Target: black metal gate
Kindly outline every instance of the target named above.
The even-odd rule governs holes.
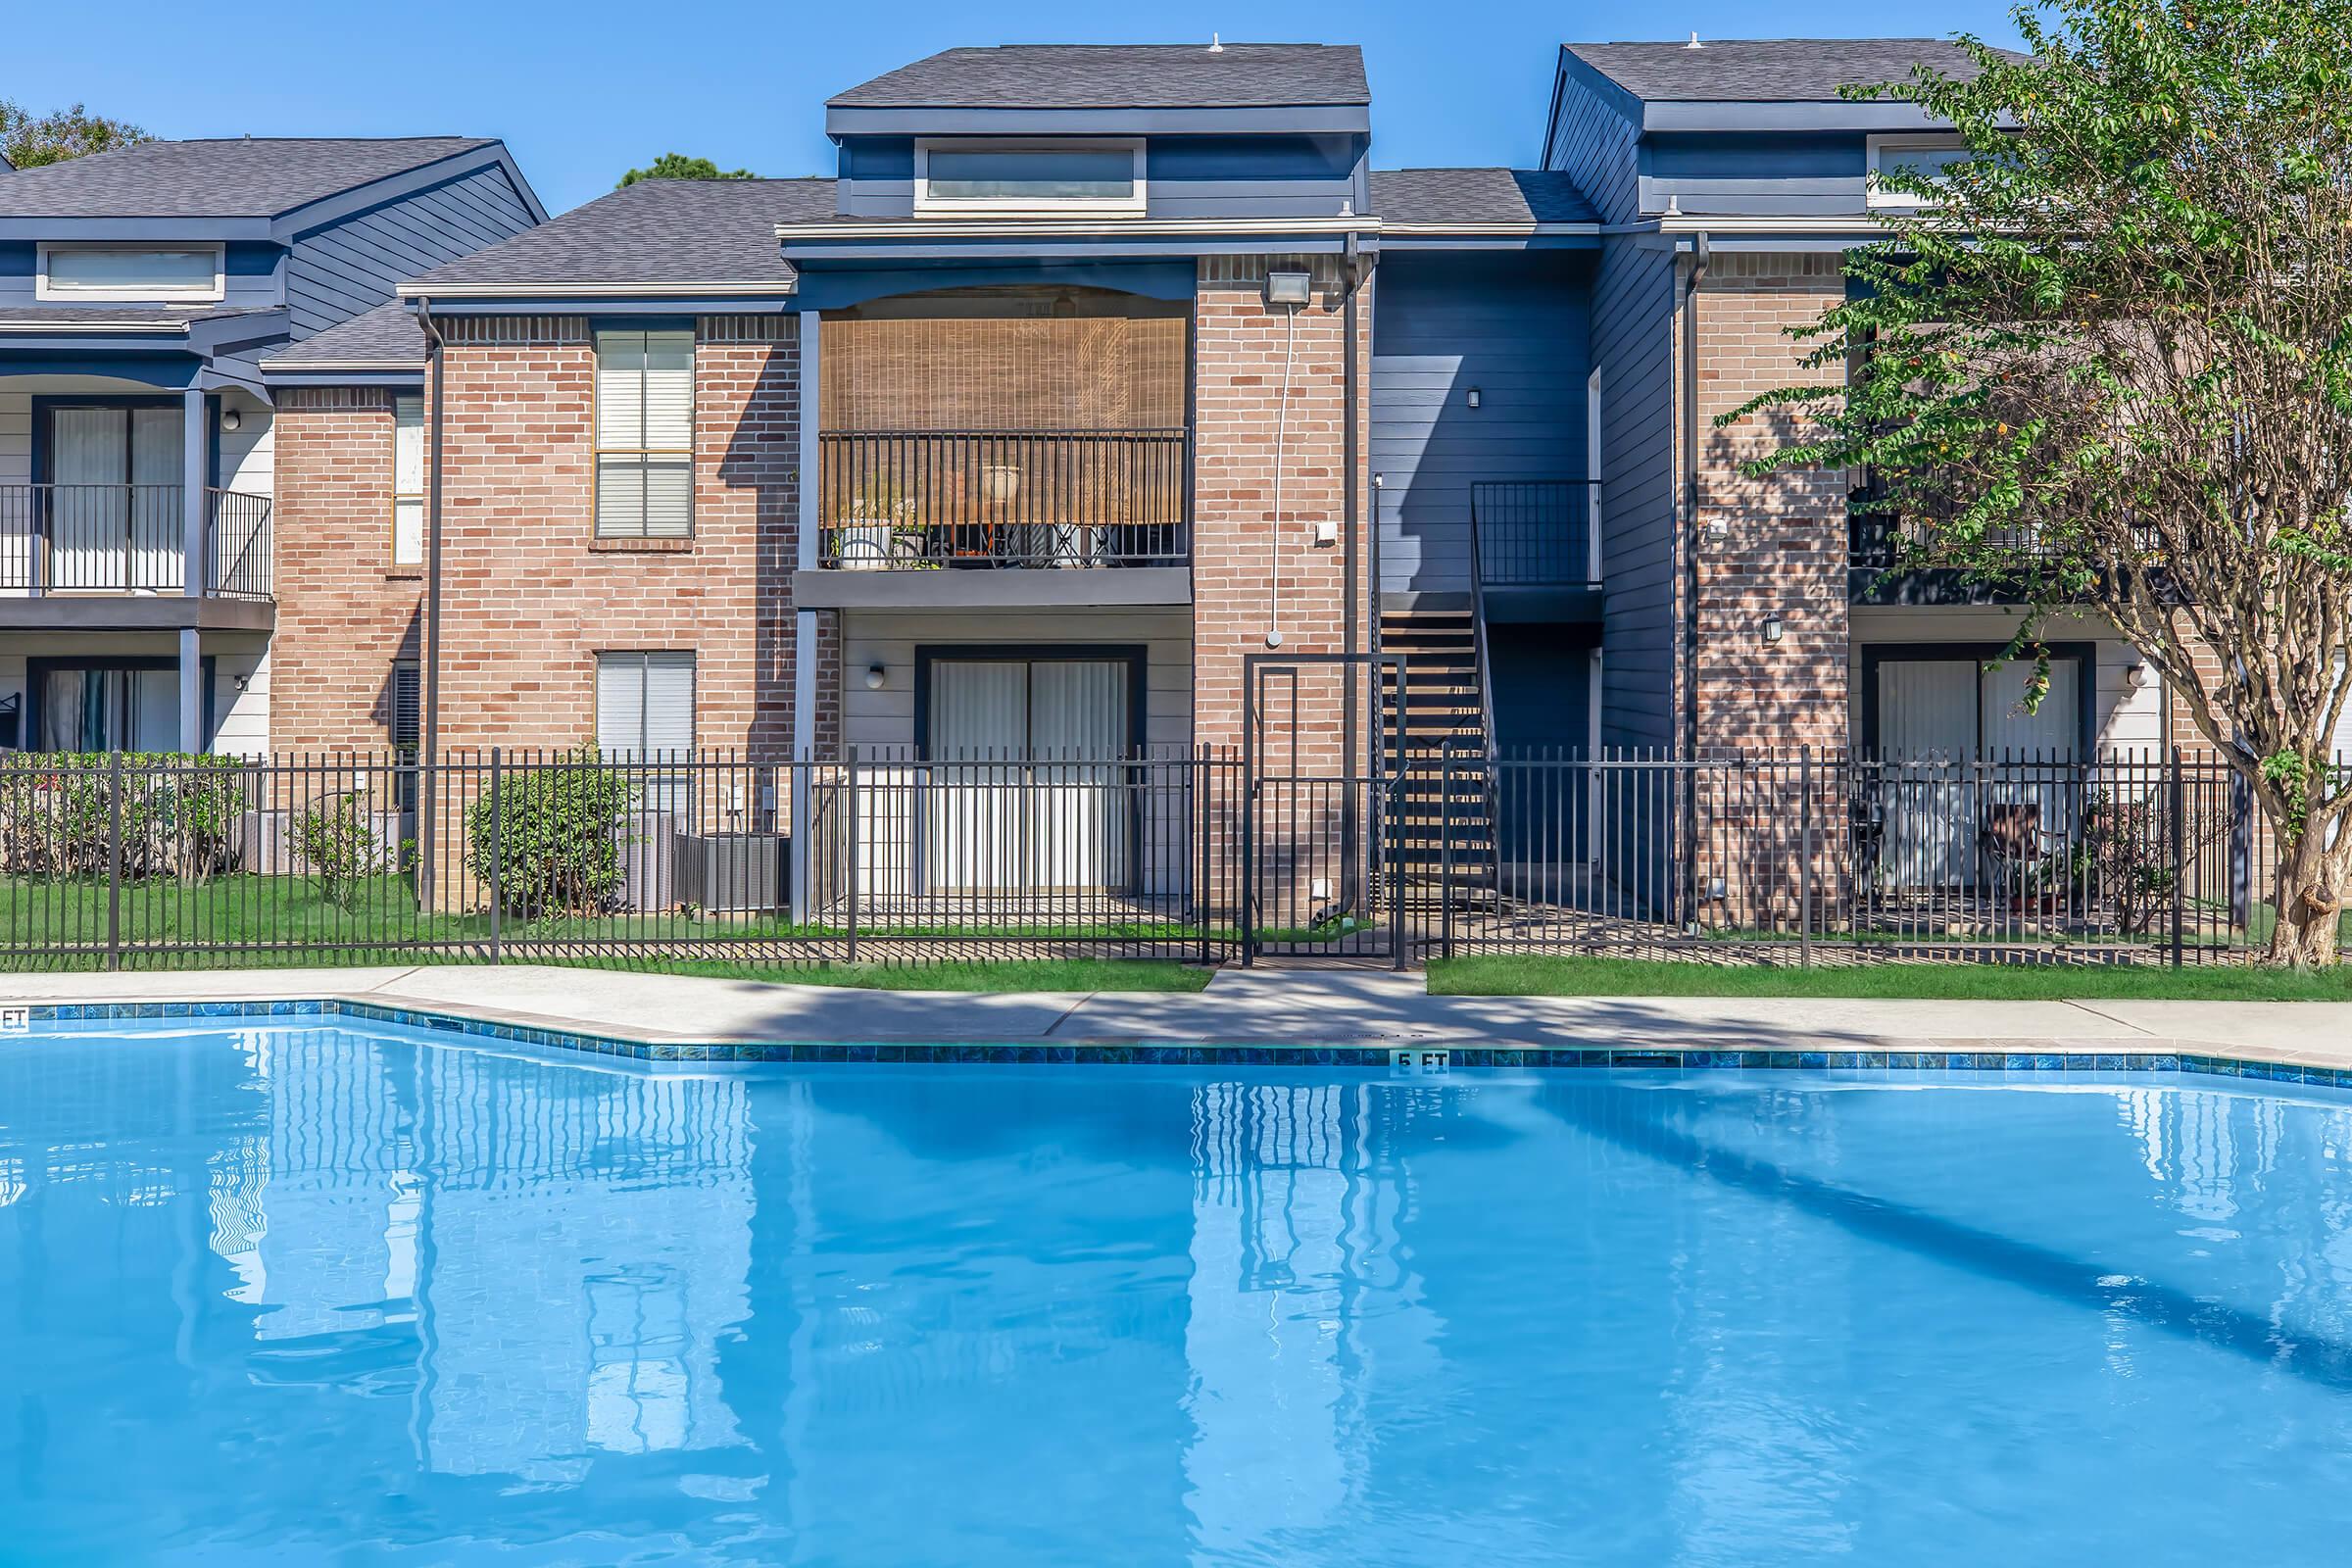
[[[1405,700],[1406,661],[1401,655],[1267,654],[1246,656],[1244,752],[1247,805],[1243,852],[1245,902],[1241,948],[1245,965],[1263,957],[1406,967],[1410,952],[1400,892],[1403,840],[1399,791],[1404,772],[1401,723],[1393,747],[1382,737],[1380,672],[1388,671],[1399,712]]]

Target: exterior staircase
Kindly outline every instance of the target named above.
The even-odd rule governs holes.
[[[1384,609],[1381,619],[1382,651],[1405,658],[1408,675],[1400,704],[1392,671],[1382,668],[1381,711],[1387,756],[1396,757],[1400,739],[1405,777],[1398,787],[1403,819],[1402,871],[1406,906],[1435,902],[1446,873],[1446,840],[1451,840],[1451,879],[1458,899],[1466,890],[1494,887],[1495,849],[1491,796],[1483,763],[1490,757],[1491,743],[1478,624],[1473,609]],[[1439,764],[1449,748],[1454,760],[1449,780]]]

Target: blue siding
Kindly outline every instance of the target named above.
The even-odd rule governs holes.
[[[293,338],[300,339],[388,301],[398,283],[534,225],[530,210],[502,168],[490,166],[327,224],[295,240],[286,271]]]
[[[1674,266],[1672,256],[1630,235],[1605,240],[1592,286],[1591,351],[1600,383],[1601,555],[1604,585],[1602,745],[1614,747],[1670,747],[1675,743],[1674,597],[1671,543],[1674,524]],[[1615,105],[1566,69],[1545,168],[1569,172],[1607,222],[1629,222],[1638,217],[1638,129]]]
[[[1471,485],[1483,480],[1582,479],[1586,474],[1587,257],[1541,252],[1500,254],[1398,254],[1384,260],[1377,276],[1371,401],[1370,466],[1383,476],[1381,557],[1382,592],[1467,593]],[[1483,407],[1467,408],[1466,391],[1480,388]]]

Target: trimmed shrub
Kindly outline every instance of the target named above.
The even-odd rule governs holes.
[[[584,748],[564,760],[534,764],[504,776],[495,792],[487,791],[466,808],[466,864],[490,889],[504,911],[520,917],[603,913],[616,906],[624,884],[622,857],[623,825],[635,804],[636,788],[619,769],[607,766],[595,751]]]
[[[240,758],[201,754],[122,754],[121,766],[122,873],[127,880],[171,876],[193,883],[235,868],[240,855],[243,819],[250,807],[247,762]],[[40,877],[104,877],[109,874],[113,760],[110,754],[0,754],[0,872]]]
[[[330,798],[296,814],[291,825],[290,845],[306,875],[324,901],[350,910],[364,882],[394,870],[402,856],[379,836],[380,814],[373,810],[364,791],[351,791]]]

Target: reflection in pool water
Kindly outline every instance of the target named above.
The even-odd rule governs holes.
[[[2352,1460],[2352,1098],[2256,1093],[2217,1079],[1602,1072],[1425,1078],[1212,1069],[779,1068],[669,1072],[431,1044],[395,1027],[74,1025],[0,1044],[0,1311],[11,1372],[0,1405],[0,1561],[314,1559],[887,1563],[1748,1563],[2332,1559]]]

